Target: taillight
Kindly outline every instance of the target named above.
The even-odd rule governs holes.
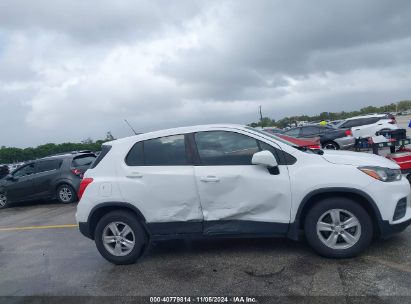
[[[78,199],[81,199],[82,195],[83,197],[84,192],[90,183],[91,184],[93,182],[93,178],[83,178],[81,182],[79,188],[78,195]]]
[[[82,174],[81,170],[77,169],[71,169],[71,172],[75,175],[81,178],[83,177],[83,172]]]
[[[306,147],[308,147],[310,149],[318,150],[321,149],[320,145],[310,145]]]
[[[345,135],[348,136],[352,136],[352,132],[351,129],[347,129],[346,131],[345,129]]]

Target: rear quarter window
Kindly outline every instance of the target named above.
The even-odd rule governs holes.
[[[72,162],[72,166],[73,168],[86,167],[90,167],[96,159],[97,158],[93,155],[85,155],[83,156],[79,156],[74,158]]]

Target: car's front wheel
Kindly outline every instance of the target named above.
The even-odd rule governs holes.
[[[0,193],[0,209],[6,208],[8,203],[6,195],[2,193]]]
[[[110,262],[119,265],[130,264],[136,262],[143,252],[147,243],[147,236],[145,231],[136,218],[132,213],[124,211],[112,211],[101,218],[97,224],[95,231],[94,237],[97,248],[103,257]]]
[[[314,205],[308,212],[306,217],[304,229],[307,241],[314,250],[322,256],[336,258],[347,258],[356,256],[365,250],[369,245],[373,236],[373,225],[369,214],[356,202],[350,199],[341,197],[336,197],[323,200]]]
[[[60,185],[57,189],[57,198],[59,202],[64,204],[71,203],[77,201],[77,196],[75,190],[70,185],[64,184],[62,185]]]

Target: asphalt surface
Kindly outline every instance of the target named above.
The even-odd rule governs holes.
[[[0,210],[0,296],[43,295],[64,296],[68,295],[85,296],[89,295],[132,296],[140,295],[149,296],[191,295],[208,296],[212,295],[295,296],[311,295],[334,296],[411,296],[411,229],[383,242],[375,242],[365,254],[357,258],[346,260],[325,259],[315,255],[306,244],[280,239],[234,239],[190,241],[167,241],[154,244],[147,254],[137,264],[126,266],[114,266],[101,257],[92,241],[82,236],[74,224],[75,204],[67,205],[40,203]]]

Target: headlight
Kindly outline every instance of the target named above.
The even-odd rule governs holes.
[[[402,176],[401,171],[400,169],[394,169],[379,167],[369,166],[365,166],[363,167],[359,167],[357,168],[366,174],[378,180],[385,182],[390,182],[397,181],[401,180]]]

